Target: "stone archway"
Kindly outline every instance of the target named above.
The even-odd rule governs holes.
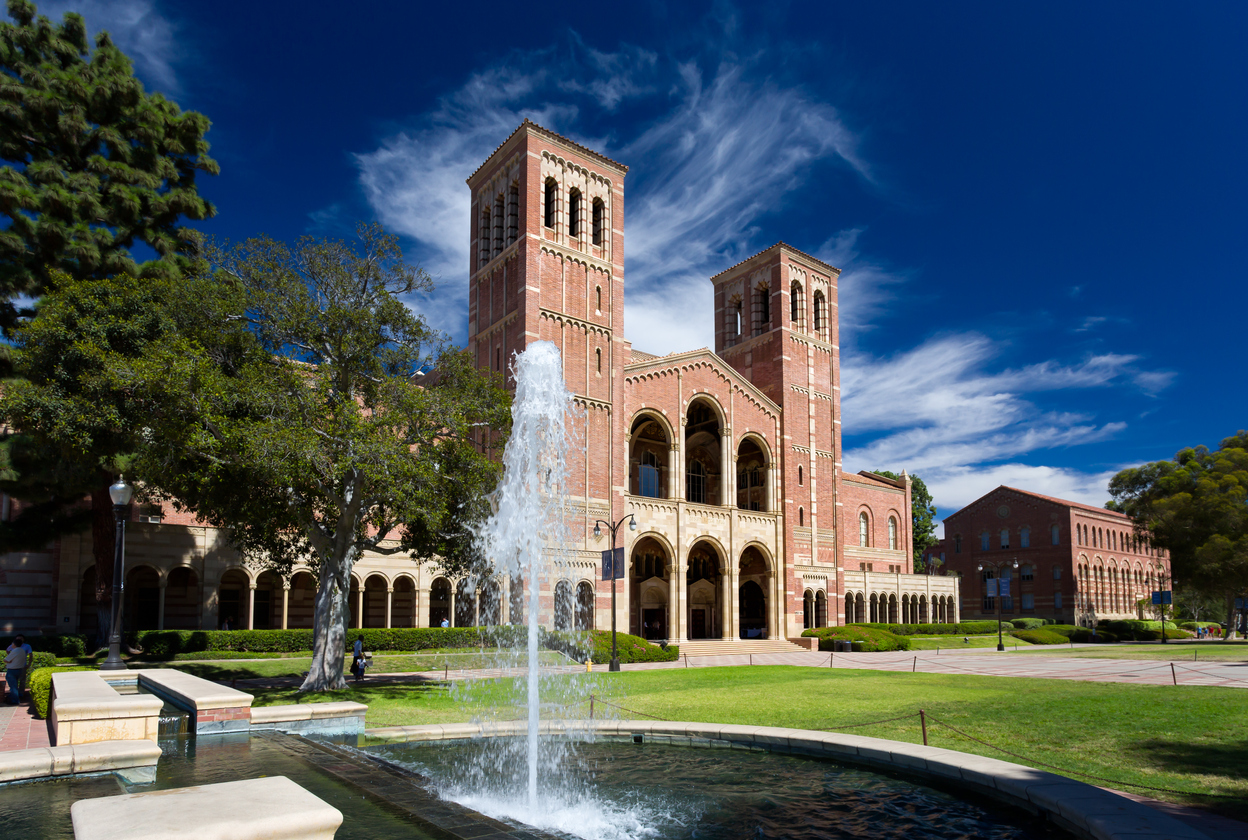
[[[688,609],[686,616],[687,638],[691,640],[717,638],[722,638],[724,613],[723,604],[723,594],[722,559],[716,547],[708,541],[702,539],[691,548],[688,557],[686,575],[686,589]]]
[[[817,626],[815,622],[815,601],[814,594],[811,589],[806,589],[803,594],[803,630],[810,630]]]
[[[815,627],[820,628],[828,626],[828,599],[824,590],[819,590],[815,595]]]
[[[450,583],[445,577],[438,577],[431,583],[429,599],[428,626],[433,627],[440,627],[444,621],[450,622],[451,612],[452,591]]]
[[[742,552],[738,566],[738,634],[740,638],[749,639],[769,638],[771,629],[769,619],[770,599],[768,595],[770,583],[770,572],[768,564],[761,551],[755,546],[749,546]]]
[[[672,562],[671,554],[664,543],[651,535],[639,539],[634,543],[629,568],[629,633],[651,640],[661,640],[673,638],[669,631],[668,593]]]
[[[169,571],[166,581],[162,629],[192,630],[200,629],[200,608],[201,602],[199,580],[194,569],[184,566],[178,566]]]
[[[554,630],[559,631],[572,630],[574,609],[573,600],[573,593],[571,583],[565,579],[561,579],[556,584],[554,592]]]
[[[575,629],[579,631],[586,631],[594,629],[595,625],[594,618],[595,594],[593,585],[586,581],[581,581],[576,588],[575,619]]]

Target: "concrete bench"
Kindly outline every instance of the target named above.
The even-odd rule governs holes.
[[[163,703],[160,698],[147,695],[121,695],[96,672],[70,672],[53,674],[49,717],[51,722],[54,742],[57,746],[84,744],[106,741],[157,740],[159,716]]]
[[[365,724],[366,705],[352,702],[331,702],[276,705],[251,708],[251,729],[274,729],[286,732],[309,733],[328,735],[363,733]]]
[[[159,745],[147,740],[107,741],[68,746],[59,746],[0,752],[0,782],[7,782],[48,777],[112,771],[117,773],[127,784],[148,783],[154,780],[156,767],[161,751]]]
[[[342,813],[286,777],[277,776],[168,790],[81,800],[72,804],[71,813],[75,840],[234,840],[331,840],[344,819]]]
[[[250,726],[253,695],[174,669],[144,669],[137,671],[139,685],[177,707],[194,713],[194,729],[197,735],[241,731],[246,731]]]

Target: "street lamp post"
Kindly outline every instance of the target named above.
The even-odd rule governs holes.
[[[998,624],[998,651],[1004,651],[1002,627],[1001,622],[1001,600],[1002,596],[999,584],[1001,570],[1009,567],[1015,569],[1019,568],[1019,564],[1016,558],[1009,561],[981,561],[978,565],[978,569],[981,573],[986,567],[995,569],[998,583],[997,593],[994,599],[996,603],[996,613]]]
[[[125,670],[127,667],[121,656],[122,614],[123,610],[122,595],[125,528],[125,511],[131,500],[133,488],[124,482],[124,478],[119,478],[117,482],[109,487],[109,494],[113,504],[116,526],[113,579],[112,596],[112,610],[108,657],[100,666],[100,670]]]
[[[622,526],[625,520],[629,520],[629,531],[637,531],[637,523],[634,514],[628,514],[613,525],[609,521],[597,520],[592,534],[597,538],[602,535],[601,526],[605,525],[610,530],[611,536],[611,561],[610,570],[612,602],[611,608],[612,653],[608,671],[616,672],[620,671],[617,643],[617,612],[616,605],[617,601],[616,584],[615,553],[618,529]]]

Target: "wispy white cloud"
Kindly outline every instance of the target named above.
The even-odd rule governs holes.
[[[59,22],[65,13],[70,11],[82,14],[91,37],[102,30],[108,31],[114,43],[134,61],[136,72],[146,83],[146,87],[171,95],[181,92],[174,66],[179,50],[175,37],[177,33],[175,25],[159,11],[151,0],[46,0],[37,4],[39,13]]]
[[[1116,470],[1088,471],[1048,466],[1037,466],[1018,463],[1007,463],[992,465],[973,464],[929,470],[922,476],[937,505],[939,519],[947,516],[1000,485],[1011,486],[1050,496],[1100,507],[1110,498],[1106,486]],[[937,536],[944,536],[942,524]]]

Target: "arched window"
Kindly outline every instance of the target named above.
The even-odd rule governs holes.
[[[1051,526],[1051,545],[1060,545],[1060,528],[1057,524]]]
[[[738,339],[742,334],[743,301],[737,300],[735,304],[735,329],[734,334]]]
[[[491,246],[490,242],[491,230],[491,213],[488,205],[483,208],[481,215],[480,226],[478,233],[479,245],[479,267],[485,265],[491,258]]]
[[[602,351],[600,347],[595,350],[596,358],[596,370],[599,375],[602,371]]]
[[[558,186],[555,179],[553,177],[546,179],[545,186],[544,226],[548,228],[554,229],[556,225],[556,207],[558,190]]]
[[[595,297],[596,301],[595,306],[597,312],[601,312],[602,308],[602,290],[600,286],[597,286],[595,292]]]
[[[605,208],[602,199],[594,199],[592,206],[592,245],[601,247],[603,243],[603,225]]]
[[[791,283],[790,296],[790,318],[791,324],[794,329],[802,329],[804,317],[804,299],[803,288],[799,282],[794,281]]]
[[[888,522],[888,530],[889,550],[897,550],[897,540],[898,536],[897,531],[897,521],[895,517],[890,516]]]
[[[859,519],[859,542],[860,546],[869,546],[869,519],[866,512],[860,512]]]
[[[771,329],[770,298],[770,289],[765,282],[759,284],[755,290],[755,335],[759,335]]]
[[[642,454],[639,476],[639,495],[652,498],[660,498],[660,489],[658,456],[653,452],[648,450]]]
[[[1026,548],[1030,547],[1030,528],[1025,526],[1020,529],[1020,548]]]
[[[803,468],[800,464],[798,467],[798,480],[799,486],[803,486]]]
[[[826,304],[824,296],[822,292],[817,290],[814,294],[813,302],[814,320],[814,331],[821,339],[827,339],[826,331],[827,327]]]
[[[518,185],[512,184],[509,189],[508,195],[507,226],[506,244],[509,245],[515,242],[518,236],[518,208],[519,202]]]
[[[701,462],[695,460],[690,462],[689,468],[687,472],[687,502],[706,504],[706,469]]]
[[[570,191],[569,198],[569,236],[578,238],[581,234],[581,194],[579,189],[574,188]]]

